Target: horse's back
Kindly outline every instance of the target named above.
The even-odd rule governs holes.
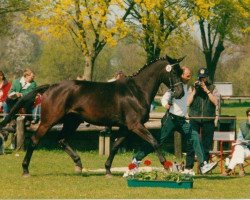
[[[127,88],[125,83],[117,81],[113,82],[97,82],[83,81],[74,80],[70,81],[64,81],[51,87],[44,95],[43,107],[50,107],[51,111],[49,112],[60,112],[61,115],[69,113],[75,113],[81,115],[83,119],[89,122],[96,124],[114,124],[121,123],[122,105],[126,99],[122,98],[128,93]],[[53,105],[50,104],[53,102]]]

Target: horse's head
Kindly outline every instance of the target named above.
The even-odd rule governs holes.
[[[166,56],[166,60],[167,60],[169,64],[167,64],[163,70],[163,78],[162,80],[165,85],[170,89],[171,89],[174,95],[174,97],[178,99],[183,97],[184,93],[183,86],[181,78],[183,71],[180,66],[179,63],[186,57],[184,57],[180,59],[175,59],[171,58],[168,56]]]

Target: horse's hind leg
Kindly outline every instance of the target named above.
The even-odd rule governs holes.
[[[116,139],[113,145],[108,158],[105,164],[106,174],[106,176],[110,176],[111,175],[111,171],[110,171],[113,160],[120,146],[126,138],[128,130],[125,128],[121,128],[120,127],[118,135],[119,134],[120,134]]]
[[[63,125],[63,128],[60,135],[59,136],[59,144],[66,153],[71,157],[75,164],[75,170],[77,173],[81,173],[82,171],[82,165],[81,160],[79,156],[69,145],[66,141],[67,137],[71,134],[75,132],[78,126],[80,125],[81,121],[81,120],[76,117],[67,117]]]
[[[25,157],[24,157],[22,165],[23,169],[23,175],[24,177],[28,177],[29,175],[29,171],[28,169],[29,165],[33,152],[40,140],[40,138],[44,136],[50,127],[46,126],[40,124],[37,131],[31,138],[31,140],[28,145]]]
[[[126,138],[127,137],[120,137],[116,139],[114,143],[109,156],[105,164],[106,174],[107,176],[111,175],[111,171],[110,171],[113,160],[119,148],[119,147]]]

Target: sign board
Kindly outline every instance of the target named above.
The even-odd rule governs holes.
[[[232,82],[215,82],[214,84],[218,90],[221,96],[232,96],[233,94],[233,89]]]
[[[213,140],[222,141],[234,141],[235,139],[235,132],[233,131],[215,131],[214,134]]]

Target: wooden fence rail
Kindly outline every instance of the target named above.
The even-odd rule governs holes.
[[[250,100],[250,96],[221,96],[221,100],[223,104],[225,101],[226,100],[232,101],[233,100],[239,101],[239,103],[242,103],[242,101],[246,101]]]

